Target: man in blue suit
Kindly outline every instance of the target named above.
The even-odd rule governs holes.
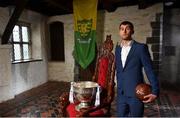
[[[117,83],[117,116],[123,117],[126,116],[137,117],[141,117],[143,116],[144,108],[144,103],[146,103],[154,101],[157,97],[159,93],[159,83],[153,71],[152,67],[152,63],[148,49],[148,46],[144,44],[139,43],[132,39],[131,35],[132,36],[134,32],[134,27],[132,23],[128,21],[123,21],[119,26],[119,34],[121,38],[121,39],[120,43],[116,46],[115,57],[116,61]],[[135,93],[135,89],[138,84],[143,83],[144,83],[143,74],[143,67],[144,67],[145,72],[150,83],[152,87],[152,93],[144,97],[147,99],[145,101],[141,101],[136,97]]]

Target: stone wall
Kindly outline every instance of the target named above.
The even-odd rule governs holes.
[[[64,25],[64,38],[65,62],[57,62],[49,61],[48,64],[48,78],[49,80],[62,81],[73,81],[74,77],[74,59],[72,55],[73,51],[74,43],[73,26],[73,16],[71,13],[70,15],[54,16],[49,18],[48,20],[48,24],[53,23],[51,22],[59,21],[63,23]]]
[[[162,57],[162,61],[161,74],[160,72],[161,77],[160,80],[161,78],[162,87],[168,89],[180,90],[179,85],[180,87],[180,44],[180,21],[179,23],[180,17],[180,9],[176,8],[172,9],[168,8],[166,8],[164,9],[164,13],[163,32],[163,44],[162,51],[163,49]]]
[[[19,20],[20,21],[26,22],[31,24],[31,28],[32,48],[32,58],[35,59],[42,60],[40,61],[36,61],[24,63],[20,63],[12,64],[11,61],[12,48],[10,44],[9,46],[4,45],[0,45],[0,74],[0,102],[2,102],[12,98],[16,95],[25,91],[31,89],[40,85],[48,81],[47,74],[47,65],[45,41],[46,17],[34,12],[25,10],[20,17]],[[9,9],[8,7],[2,8],[0,6],[0,39],[4,31],[10,17]]]
[[[156,21],[156,14],[164,12],[163,11],[163,6],[161,3],[152,6],[145,9],[138,9],[138,6],[121,7],[116,10],[116,11],[112,12],[102,11],[98,11],[97,22],[97,45],[102,42],[105,38],[107,34],[111,34],[114,42],[114,46],[120,40],[119,35],[119,25],[121,21],[127,20],[131,21],[134,25],[135,26],[135,30],[134,39],[140,42],[145,43],[146,43],[146,39],[147,37],[151,37],[152,33],[152,31],[151,22]],[[48,68],[49,80],[66,81],[73,81],[74,79],[74,60],[72,55],[74,44],[73,22],[73,15],[71,14],[69,15],[63,15],[59,16],[49,17],[48,22],[49,23],[55,21],[60,21],[64,23],[64,29],[65,33],[64,37],[65,43],[65,61],[64,63],[60,62],[49,62],[48,64]],[[150,52],[151,50],[151,43],[149,46]],[[151,55],[153,55],[152,53],[151,51]]]
[[[31,31],[32,49],[32,59],[35,60],[42,60],[40,61],[36,61],[25,63],[23,63],[13,64],[12,67],[13,80],[15,84],[15,94],[18,94],[25,91],[38,86],[48,81],[47,68],[47,60],[45,42],[45,37],[46,21],[46,17],[43,16],[37,13],[30,11],[24,11],[21,16],[19,20],[22,21],[27,22],[31,24]]]
[[[158,77],[159,78],[160,78],[160,74],[162,63],[162,48],[163,42],[162,44],[163,34],[163,15],[162,13],[158,13],[157,15],[156,13],[156,20],[151,22],[152,32],[152,33],[151,37],[147,37],[146,43],[150,45],[151,45],[151,49],[150,47],[152,54],[153,64],[153,68],[155,73]]]
[[[14,97],[14,93],[13,95],[14,92],[12,88],[12,84],[13,84],[12,80],[11,65],[11,45],[0,45],[0,58],[1,56],[0,61],[0,102],[3,101],[8,100],[6,99],[10,99]]]

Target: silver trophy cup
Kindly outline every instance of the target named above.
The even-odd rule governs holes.
[[[93,106],[94,106],[96,95],[98,84],[96,82],[88,81],[82,81],[80,82],[74,82],[73,85],[73,95],[76,101],[78,101],[79,105],[78,103],[75,107],[77,111],[78,111],[83,108],[85,108],[85,109],[90,107]]]

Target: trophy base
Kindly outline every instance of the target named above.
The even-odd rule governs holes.
[[[76,106],[75,107],[76,110],[79,111],[81,110],[79,109],[87,109],[91,107],[92,106],[88,103],[85,103],[83,102],[81,103]]]

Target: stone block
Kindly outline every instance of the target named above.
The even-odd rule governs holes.
[[[154,29],[160,29],[160,22],[151,22],[151,27]]]
[[[176,47],[174,46],[165,46],[164,48],[164,52],[165,56],[175,56],[176,54]]]
[[[158,43],[157,45],[153,45],[151,46],[151,50],[154,52],[160,52],[160,45]]]
[[[160,37],[147,37],[146,43],[149,44],[159,44],[160,42]]]

